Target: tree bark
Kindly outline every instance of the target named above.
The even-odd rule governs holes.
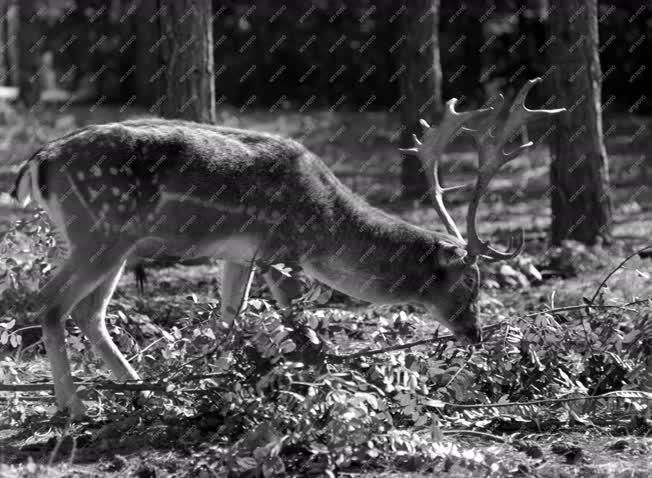
[[[0,0],[0,86],[4,86],[6,84],[8,67],[7,60],[8,51],[7,42],[8,37],[7,32],[7,0]]]
[[[597,0],[556,0],[553,4],[549,21],[551,36],[554,41],[549,50],[551,64],[555,67],[552,76],[557,103],[569,109],[559,117],[556,131],[551,146],[552,161],[551,168],[552,242],[559,245],[563,239],[573,239],[591,245],[601,240],[609,240],[611,235],[611,204],[606,150],[603,139],[601,111],[601,71],[598,52]]]
[[[279,8],[274,2],[257,2],[255,11],[252,17],[253,31],[256,36],[254,57],[256,70],[253,74],[254,78],[255,94],[259,103],[264,104],[270,104],[273,85],[268,83],[271,74],[272,54],[269,50],[275,40],[271,36],[269,20],[273,12],[273,8]]]
[[[163,81],[158,78],[164,71],[158,69],[163,67],[160,55],[161,46],[158,42],[160,36],[160,26],[157,15],[159,6],[157,1],[149,0],[139,0],[137,7],[137,13],[131,16],[132,28],[136,35],[135,46],[135,52],[136,66],[134,84],[134,90],[136,97],[136,102],[143,107],[156,109],[156,102],[162,95]]]
[[[14,86],[18,86],[19,82],[19,77],[18,60],[19,56],[18,51],[18,32],[19,28],[18,7],[15,0],[9,0],[7,4],[7,45],[7,55],[6,57],[8,73],[8,77],[5,83]]]
[[[443,81],[443,95],[447,98],[459,98],[461,109],[472,109],[479,108],[486,100],[482,83],[483,63],[483,47],[485,40],[485,29],[487,20],[483,17],[488,10],[487,2],[477,0],[473,2],[449,2],[444,4],[440,15],[444,22],[441,32],[440,42],[442,51],[442,63],[446,73],[446,77]]]
[[[36,0],[22,0],[14,3],[18,10],[18,30],[17,34],[18,52],[17,64],[18,68],[18,76],[19,98],[25,106],[32,107],[40,100],[41,88],[41,82],[39,76],[39,71],[42,61],[41,55],[44,36],[40,27],[37,13],[38,7]]]
[[[421,136],[422,131],[418,121],[422,118],[435,123],[439,120],[443,108],[442,101],[442,75],[439,45],[439,12],[440,0],[412,0],[405,3],[406,8],[401,17],[401,29],[405,36],[402,59],[404,64],[398,67],[406,70],[401,74],[400,89],[404,97],[401,107],[402,130],[401,139],[401,146],[405,148],[413,146],[412,133]],[[411,155],[404,155],[402,161],[401,182],[403,189],[403,196],[409,198],[426,198],[429,186],[418,159]]]
[[[161,95],[157,100],[158,112],[165,117],[186,119],[203,122],[216,122],[214,72],[212,18],[211,0],[158,0],[159,7],[156,19],[161,33],[159,46],[161,63],[157,72]]]

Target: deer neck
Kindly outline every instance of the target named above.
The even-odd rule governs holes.
[[[336,229],[329,237],[326,247],[316,256],[307,256],[301,267],[310,275],[331,287],[344,293],[363,300],[379,303],[417,302],[424,291],[424,284],[431,285],[442,278],[441,269],[436,265],[437,251],[447,236],[415,226],[368,205],[356,203],[348,203],[342,210]]]

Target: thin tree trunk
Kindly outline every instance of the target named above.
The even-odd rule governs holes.
[[[7,61],[8,50],[7,43],[7,0],[0,0],[0,86],[4,86],[6,83],[8,66]]]
[[[9,0],[7,7],[7,56],[6,56],[8,72],[8,78],[6,83],[15,86],[19,86],[19,73],[18,60],[19,56],[18,49],[19,51],[18,41],[19,21],[18,8],[16,0]]]
[[[485,41],[485,30],[487,21],[482,16],[488,11],[486,2],[476,0],[475,2],[451,2],[443,7],[448,9],[448,17],[441,14],[446,26],[442,28],[443,64],[449,66],[446,72],[446,77],[443,82],[445,90],[443,94],[448,98],[453,97],[460,99],[460,109],[467,109],[479,108],[485,101],[484,89],[481,82],[483,70],[483,45]]]
[[[548,60],[545,55],[539,53],[544,50],[547,37],[547,13],[549,8],[549,4],[548,0],[527,0],[527,8],[522,10],[519,16],[519,33],[525,37],[517,51],[520,59],[519,67],[524,66],[525,68],[519,76],[518,82],[522,83],[524,80],[542,76],[548,67]],[[528,94],[528,101],[532,104],[540,104],[546,100],[546,92],[544,88],[535,88]]]
[[[135,72],[134,87],[137,103],[143,107],[156,109],[156,102],[161,97],[163,81],[158,78],[162,75],[164,66],[161,61],[160,56],[161,46],[158,41],[160,37],[160,25],[156,13],[159,7],[158,2],[153,0],[140,0],[137,7],[137,13],[131,16],[132,27],[136,34],[135,47],[136,68]]]
[[[159,0],[160,13],[158,18],[161,34],[161,58],[164,69],[160,76],[162,96],[157,100],[160,104],[160,114],[166,117],[187,119],[204,122],[214,122],[216,118],[215,109],[215,96],[212,18],[211,0]]]
[[[611,232],[611,204],[606,150],[603,139],[601,111],[601,71],[598,53],[598,43],[597,0],[555,0],[549,22],[552,35],[556,40],[549,50],[551,64],[556,67],[552,75],[557,104],[568,108],[568,112],[560,115],[551,148],[552,158],[551,170],[552,202],[552,243],[558,244],[565,239],[574,239],[591,245],[600,239],[609,240]]]
[[[421,136],[421,129],[418,121],[422,118],[430,122],[438,122],[442,109],[442,75],[439,46],[439,10],[440,0],[414,0],[405,4],[407,8],[401,18],[402,31],[405,37],[402,59],[405,70],[401,76],[400,89],[405,98],[401,106],[402,128],[401,147],[409,147],[413,146],[412,133]],[[418,158],[410,155],[404,155],[402,162],[401,181],[404,197],[413,198],[425,198],[429,187]]]
[[[18,28],[18,62],[19,98],[25,106],[30,107],[34,105],[39,101],[41,92],[41,82],[39,76],[39,70],[42,60],[41,56],[44,37],[39,24],[39,19],[37,13],[37,4],[35,0],[22,0],[17,3],[19,23]]]
[[[253,31],[256,36],[254,57],[256,70],[253,74],[254,78],[255,92],[259,104],[270,104],[272,96],[271,95],[272,85],[268,83],[271,73],[272,54],[269,50],[274,40],[271,36],[269,20],[275,4],[272,2],[257,2],[255,12],[252,16],[252,22],[254,27]]]

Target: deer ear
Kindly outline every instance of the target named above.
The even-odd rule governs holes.
[[[466,250],[463,248],[454,246],[452,247],[441,247],[438,252],[438,263],[441,265],[446,267],[462,265],[467,254]]]

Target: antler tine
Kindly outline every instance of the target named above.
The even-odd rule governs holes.
[[[446,145],[465,123],[478,119],[482,119],[492,109],[485,109],[463,112],[456,111],[455,106],[458,100],[454,98],[447,102],[443,117],[438,128],[432,127],[423,119],[419,122],[424,130],[424,134],[421,140],[414,136],[415,146],[408,149],[401,149],[402,152],[409,154],[416,154],[419,158],[430,187],[429,191],[435,209],[445,226],[448,233],[463,241],[462,235],[445,207],[443,199],[444,194],[468,187],[468,185],[463,185],[444,188],[440,185],[438,169],[440,160]]]
[[[510,108],[508,117],[503,127],[499,137],[499,144],[503,145],[507,143],[516,130],[522,125],[531,120],[556,114],[566,111],[566,108],[552,109],[545,109],[533,110],[526,107],[525,102],[527,95],[534,86],[542,81],[541,77],[537,77],[526,82],[516,96]]]
[[[516,96],[510,108],[508,117],[497,135],[491,134],[493,128],[492,124],[487,124],[485,131],[479,130],[469,131],[475,138],[477,143],[479,169],[474,194],[467,215],[467,225],[468,239],[467,244],[468,260],[475,261],[477,257],[481,256],[492,261],[511,259],[522,252],[524,245],[524,235],[522,229],[516,241],[516,246],[513,252],[500,252],[490,247],[488,243],[482,241],[477,232],[477,210],[481,199],[486,193],[490,182],[502,166],[519,155],[522,150],[532,146],[532,141],[522,145],[514,151],[507,153],[503,151],[504,146],[516,129],[531,119],[560,113],[566,109],[542,110],[530,110],[525,105],[526,96],[534,85],[540,82],[541,78],[535,78],[524,85]],[[490,120],[495,120],[496,114]]]
[[[521,230],[513,236],[516,237],[516,246],[512,252],[503,252],[497,251],[491,247],[487,247],[488,255],[482,256],[486,262],[491,263],[498,262],[504,260],[509,260],[515,258],[523,252],[525,244],[525,238],[523,229],[519,229]],[[511,249],[513,240],[514,239],[510,238],[510,242],[508,246],[508,250]]]
[[[487,186],[499,168],[495,167],[491,173],[488,173],[481,168],[479,172],[473,197],[469,206],[467,216],[467,261],[474,262],[479,255],[492,262],[511,259],[519,255],[522,251],[524,247],[524,233],[522,229],[516,241],[516,246],[514,250],[510,252],[502,252],[492,248],[489,243],[481,240],[477,231],[477,212],[480,201],[484,196],[487,191]],[[483,155],[482,149],[479,149],[479,156]]]
[[[490,110],[490,114],[483,118],[475,124],[471,121],[471,126],[467,125],[462,128],[464,131],[473,136],[476,141],[480,143],[492,140],[494,137],[493,132],[497,117],[500,113],[502,111],[505,100],[503,93],[499,93],[494,104],[487,110]]]

